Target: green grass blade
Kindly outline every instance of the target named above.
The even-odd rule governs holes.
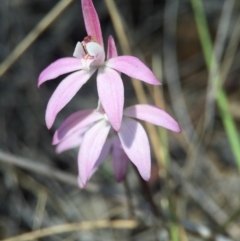
[[[216,91],[216,101],[219,108],[224,127],[229,140],[230,145],[239,171],[240,171],[240,145],[237,128],[235,123],[229,111],[228,104],[228,100],[225,92],[220,83],[222,84],[221,77],[218,72],[213,80]],[[199,34],[205,60],[208,70],[216,67],[216,60],[214,57],[212,42],[211,40],[207,22],[204,12],[203,4],[201,0],[191,0],[191,2],[194,12],[196,22]]]

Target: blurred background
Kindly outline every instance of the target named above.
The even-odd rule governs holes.
[[[115,39],[120,54],[130,54],[139,58],[149,66],[162,83],[160,87],[148,86],[123,75],[125,90],[125,105],[147,102],[163,108],[181,124],[182,132],[178,134],[151,126],[146,126],[152,147],[152,173],[149,183],[142,182],[136,174],[133,166],[129,165],[127,177],[123,183],[117,183],[114,179],[111,160],[109,157],[91,179],[84,191],[77,188],[77,149],[57,155],[51,141],[54,131],[68,115],[80,109],[97,107],[96,75],[86,83],[69,104],[60,112],[52,129],[47,131],[44,118],[46,106],[51,95],[64,76],[48,82],[37,88],[37,80],[40,72],[52,62],[61,57],[72,56],[76,43],[83,40],[86,34],[79,0],[1,0],[0,5],[0,212],[0,240],[7,240],[136,240],[182,241],[193,240],[240,240],[240,144],[239,140],[240,100],[239,86],[240,62],[240,1],[234,0],[93,0],[100,19],[105,44],[110,33]]]

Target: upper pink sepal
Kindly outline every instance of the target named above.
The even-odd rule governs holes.
[[[99,68],[97,78],[97,85],[99,98],[102,105],[104,109],[109,121],[113,128],[117,131],[119,131],[121,124],[123,110],[124,100],[124,89],[122,81],[119,74],[114,70],[113,69]]]
[[[80,70],[82,67],[81,61],[79,59],[71,57],[66,57],[68,58],[63,58],[59,59],[51,64],[41,72],[41,73],[38,80],[38,87],[43,83],[49,80],[56,78],[61,75],[78,70]]]
[[[103,42],[101,28],[98,16],[96,11],[92,2],[92,0],[82,0],[82,9],[84,21],[86,29],[88,35],[96,39],[99,44],[103,46]]]
[[[118,137],[116,136],[117,137],[113,137],[113,148],[112,152],[113,160],[113,167],[116,181],[119,182],[121,182],[124,178],[126,174],[127,170],[128,160],[128,158],[121,145],[121,143]]]
[[[83,58],[86,54],[81,43],[79,41],[76,46],[74,51],[73,56],[79,59]]]
[[[112,36],[110,35],[108,39],[108,44],[107,55],[107,59],[113,58],[118,56],[117,49],[115,43],[115,42]]]
[[[122,124],[120,131],[118,133],[121,144],[124,150],[128,157],[133,163],[137,168],[140,174],[144,180],[148,181],[150,178],[151,161],[150,154],[150,147],[147,135],[144,129],[141,124],[136,121],[132,119],[127,117],[123,117]]]
[[[49,129],[51,128],[57,115],[59,112],[73,97],[82,86],[91,76],[95,71],[97,69],[93,69],[87,72],[85,71],[79,71],[70,75],[63,80],[58,86],[56,90],[54,92],[49,101],[47,106],[45,120],[46,120],[46,124]]]
[[[155,85],[159,85],[161,84],[150,69],[142,62],[137,58],[132,56],[120,56],[118,57],[112,58],[106,61],[105,65],[116,70],[125,74],[133,78],[135,78],[143,81],[150,84]]]
[[[103,116],[100,112],[93,110],[84,110],[73,113],[69,116],[54,133],[52,144],[55,145],[74,133],[75,132],[82,129],[86,129],[86,127],[92,124],[96,121],[100,120]]]
[[[107,124],[105,120],[101,120],[90,128],[86,133],[84,136],[79,152],[78,157],[78,165],[80,182],[83,187],[85,186],[90,177],[92,173],[92,171],[99,157],[107,137],[110,130],[110,125]]]
[[[154,106],[144,104],[141,104],[137,105],[131,106],[124,109],[124,115],[127,116],[135,118],[152,123],[152,124],[164,127],[175,132],[180,132],[181,130],[177,122],[167,113],[163,110]]]

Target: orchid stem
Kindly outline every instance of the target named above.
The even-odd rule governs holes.
[[[138,171],[136,167],[134,165],[134,169],[136,174],[137,175],[140,182],[140,183],[142,190],[143,195],[146,201],[150,204],[151,208],[151,210],[154,216],[158,218],[161,216],[158,208],[155,203],[153,199],[153,197],[148,184],[145,180],[143,180]]]
[[[126,176],[123,183],[127,199],[127,203],[129,212],[129,216],[131,216],[128,218],[134,218],[135,216],[134,210],[134,206],[132,202],[132,194],[130,189],[129,184],[127,177],[128,176]]]

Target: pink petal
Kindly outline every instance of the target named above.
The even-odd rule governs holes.
[[[152,124],[164,127],[175,132],[180,132],[181,130],[177,122],[167,113],[163,110],[154,106],[148,105],[140,104],[138,105],[130,106],[124,110],[124,115],[127,116],[135,118],[152,123]]]
[[[113,128],[117,131],[119,131],[121,124],[122,116],[124,101],[124,89],[122,80],[119,74],[114,70],[104,67],[106,68],[99,68],[97,78],[97,83],[98,93],[100,100],[100,101]]]
[[[68,58],[63,58],[59,59],[51,64],[41,72],[41,73],[38,80],[38,87],[43,83],[46,81],[56,78],[61,75],[78,70],[80,70],[82,67],[81,61],[79,59],[70,57],[66,57]]]
[[[78,161],[79,175],[81,182],[82,186],[85,186],[92,172],[92,170],[98,159],[102,150],[104,144],[108,135],[110,129],[110,125],[105,122],[107,121],[103,120],[94,125],[94,126],[85,133],[80,149],[78,157]]]
[[[116,70],[125,74],[133,78],[135,78],[143,81],[150,84],[155,85],[159,85],[161,84],[148,67],[142,62],[137,58],[132,56],[118,56],[120,57],[112,58],[106,61],[105,65]]]
[[[84,111],[79,111],[74,113],[67,118],[56,131],[53,138],[52,144],[55,145],[74,133],[75,132],[79,130],[84,129],[88,126],[99,120],[104,117],[103,116],[103,115],[97,111],[91,110],[82,110]]]
[[[148,138],[144,129],[141,124],[134,120],[130,118],[126,117],[124,117],[122,123],[121,129],[118,133],[122,146],[129,159],[130,159],[137,168],[140,174],[144,180],[148,181],[150,177],[151,160],[150,155],[150,148]]]
[[[76,46],[74,51],[73,56],[79,59],[83,58],[86,54],[81,43],[79,41]]]
[[[122,147],[121,143],[118,137],[116,137],[115,139],[114,137],[113,148],[113,167],[115,175],[115,180],[119,182],[123,180],[126,174],[128,161],[128,158]]]
[[[74,96],[81,87],[82,87],[95,71],[97,69],[93,69],[87,72],[85,71],[79,71],[70,75],[63,80],[59,85],[51,97],[49,101],[47,106],[45,119],[46,121],[47,127],[50,129],[53,124],[57,114]]]
[[[83,138],[83,135],[86,130],[85,128],[78,131],[76,132],[71,135],[63,140],[63,141],[58,144],[56,148],[56,153],[60,154],[61,153],[67,150],[75,148],[80,146],[81,143]]]
[[[85,184],[84,186],[79,176],[78,177],[78,184],[79,188],[83,189],[85,186]]]
[[[108,39],[108,46],[107,59],[113,58],[118,56],[117,50],[115,44],[115,42],[112,36],[110,35]]]
[[[100,99],[98,99],[98,105],[96,111],[100,112],[101,114],[105,114],[105,112],[100,101]]]
[[[83,58],[81,60],[82,65],[82,69],[86,71],[89,71],[90,69],[91,64],[93,63],[95,59],[93,58],[85,58],[87,59]]]
[[[98,16],[96,11],[92,2],[92,0],[82,0],[82,6],[83,16],[87,33],[90,37],[91,36],[96,39],[99,44],[103,46],[103,44],[101,28]]]
[[[98,159],[93,168],[91,172],[91,175],[89,176],[89,180],[90,178],[96,171],[99,167],[106,159],[110,151],[111,146],[112,144],[111,139],[107,139],[105,142],[99,157],[98,158]]]

